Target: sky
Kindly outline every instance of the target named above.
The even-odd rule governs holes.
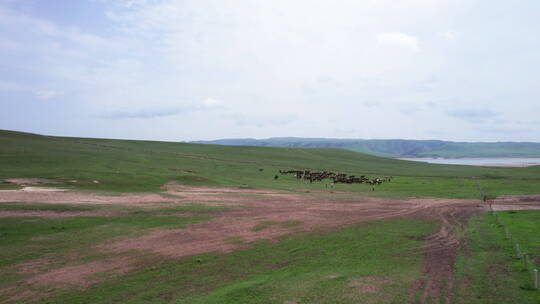
[[[395,138],[470,141],[540,141],[540,1],[463,0],[78,0],[0,0],[0,128],[50,135],[182,141],[225,138],[312,137],[383,139]]]

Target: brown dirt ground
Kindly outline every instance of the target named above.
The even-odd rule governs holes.
[[[58,184],[59,182],[58,180],[41,178],[8,178],[10,179],[5,179],[5,181],[15,184],[20,185],[30,185],[49,184]]]
[[[53,285],[57,287],[87,287],[101,279],[98,277],[92,277],[97,274],[107,272],[113,272],[116,274],[121,274],[126,273],[133,268],[133,260],[127,259],[124,257],[115,257],[111,258],[87,263],[79,265],[66,266],[49,271],[36,274],[26,281],[26,283],[35,286],[46,286]]]
[[[493,210],[497,211],[502,210],[527,210],[540,209],[540,195],[505,195],[499,197],[492,202],[492,206]]]
[[[66,203],[71,204],[104,204],[111,205],[115,204],[122,205],[142,205],[163,202],[170,202],[171,198],[165,197],[159,194],[133,194],[111,195],[103,195],[70,191],[50,191],[49,189],[45,190],[27,191],[21,190],[0,190],[0,202],[32,202],[58,204]]]
[[[184,201],[215,204],[240,204],[249,207],[204,214],[216,217],[208,221],[190,225],[185,229],[155,229],[144,235],[127,239],[117,239],[96,246],[102,253],[121,253],[132,252],[151,253],[174,258],[209,252],[230,252],[257,240],[270,239],[286,234],[339,227],[358,222],[370,220],[407,217],[434,220],[440,223],[438,231],[425,239],[429,244],[419,249],[425,256],[424,272],[426,278],[413,283],[411,294],[421,294],[420,304],[430,299],[436,299],[449,304],[451,300],[453,266],[460,243],[459,227],[464,225],[468,217],[489,210],[489,206],[478,200],[467,200],[432,198],[391,199],[358,197],[350,192],[350,198],[337,200],[313,197],[288,192],[235,188],[187,187],[168,183],[164,188],[169,197],[156,194],[125,194],[117,196],[72,192],[26,192],[19,190],[0,190],[0,202],[27,202],[115,204],[129,206],[144,206],[171,201],[173,195],[175,201]],[[96,275],[103,272],[124,273],[134,268],[135,259],[118,259],[112,258],[79,265],[72,265],[34,274],[25,282],[32,286],[50,285],[61,286],[66,284],[83,288],[96,281]],[[540,196],[506,196],[494,202],[493,208],[540,207]],[[254,229],[264,222],[268,224],[264,229]],[[231,242],[232,238],[243,242]],[[297,225],[286,225],[291,222]]]
[[[384,286],[385,285],[394,283],[394,281],[390,279],[385,278],[373,277],[358,277],[349,279],[349,286],[353,287],[362,293],[373,293],[373,294],[381,292]]]
[[[256,198],[262,199],[266,197],[273,196],[286,197],[291,195],[287,192],[279,192],[268,190],[262,190],[235,188],[187,187],[170,183],[163,187],[164,195],[153,193],[127,193],[119,195],[111,195],[95,194],[83,192],[67,191],[63,189],[38,187],[26,187],[22,189],[14,190],[0,190],[0,202],[33,202],[57,204],[67,203],[74,204],[94,204],[115,205],[138,206],[150,206],[157,203],[192,201],[246,202],[248,202]]]

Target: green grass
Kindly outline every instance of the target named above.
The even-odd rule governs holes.
[[[92,211],[97,210],[103,208],[95,205],[67,204],[59,204],[37,203],[4,203],[3,201],[0,205],[0,211],[55,211],[59,212],[66,211]]]
[[[418,196],[455,197],[477,198],[478,194],[474,192],[474,185],[478,180],[486,187],[493,187],[499,194],[538,193],[540,188],[540,166],[524,168],[497,168],[431,164],[383,158],[341,149],[253,147],[207,145],[166,142],[49,137],[9,131],[0,131],[0,179],[15,177],[38,177],[59,180],[57,187],[104,192],[158,192],[163,184],[173,180],[187,185],[224,186],[281,189],[303,188],[317,190],[327,190],[325,183],[306,183],[291,176],[281,176],[276,180],[272,177],[281,169],[301,169],[324,170],[376,177],[385,176],[394,176],[394,181],[376,187],[376,195],[395,197]],[[336,189],[366,193],[372,188],[365,185],[340,185]],[[73,179],[79,182],[68,182]]]
[[[291,228],[299,225],[303,222],[296,220],[291,220],[287,221],[283,221],[281,222],[273,221],[263,221],[261,222],[257,225],[252,228],[252,231],[260,231],[272,227],[270,226],[278,225],[285,228]]]
[[[54,187],[112,194],[123,192],[161,192],[163,184],[172,181],[191,186],[224,186],[288,190],[303,192],[314,190],[333,190],[337,193],[311,191],[309,195],[315,198],[351,199],[359,196],[479,198],[485,193],[494,196],[505,194],[531,194],[540,192],[540,166],[525,168],[497,168],[430,164],[383,158],[340,149],[251,147],[236,147],[163,142],[50,137],[0,130],[0,189],[18,187],[1,181],[8,178],[48,178],[58,182]],[[175,259],[162,257],[142,263],[137,270],[111,279],[108,274],[95,274],[106,279],[86,290],[61,290],[52,298],[42,300],[51,303],[148,303],[283,303],[287,301],[302,303],[397,303],[408,302],[411,284],[422,275],[422,254],[416,248],[424,244],[420,239],[434,230],[434,223],[417,220],[388,220],[361,224],[330,231],[296,235],[248,245],[241,238],[229,237],[226,242],[239,245],[244,249],[225,254],[207,254]],[[44,218],[0,218],[0,270],[4,275],[0,290],[21,280],[11,267],[18,263],[40,258],[52,259],[54,265],[77,262],[101,259],[105,256],[95,246],[113,238],[139,235],[153,228],[180,228],[209,218],[204,214],[238,207],[174,203],[175,196],[169,195],[171,202],[149,208],[66,204],[0,203],[0,210],[39,211],[83,211],[106,210],[122,211],[125,216]],[[456,288],[463,288],[463,292],[455,293],[458,303],[535,303],[536,296],[527,289],[527,273],[520,270],[520,262],[511,257],[512,250],[490,218],[486,216],[472,219],[466,233],[469,244],[456,263]],[[288,176],[273,177],[281,169],[327,170],[371,177],[394,176],[393,181],[377,186],[337,184],[333,189],[324,183],[310,183]],[[521,212],[499,214],[536,263],[539,247],[534,231],[540,231],[538,214]],[[288,228],[300,225],[299,221],[272,222],[261,218],[254,231],[269,229],[275,225]],[[370,284],[371,280],[377,282],[376,293],[361,293],[357,284]],[[167,216],[175,213],[201,213],[196,217]],[[246,199],[255,194],[241,194]]]
[[[180,206],[164,207],[148,209],[142,209],[130,212],[130,214],[135,215],[163,215],[179,213],[202,213],[200,214],[215,212],[232,210],[241,207],[237,206],[214,206],[205,204],[191,203],[187,204],[183,203]]]
[[[522,260],[516,258],[516,254],[512,243],[506,239],[503,228],[498,225],[494,216],[487,213],[482,216],[471,219],[466,230],[466,242],[456,263],[454,288],[455,303],[471,304],[478,303],[540,303],[540,290],[531,290],[532,279],[531,272],[524,269]],[[520,244],[529,254],[535,258],[538,267],[538,258],[540,251],[540,211],[510,211],[506,212],[497,212],[502,222],[510,231],[514,240]]]
[[[287,228],[295,227],[301,224],[302,222],[298,220],[291,220],[287,221],[281,222],[282,227]]]
[[[162,202],[158,205],[144,206],[145,207],[126,206],[115,204],[98,205],[86,204],[60,204],[19,202],[15,203],[9,202],[0,202],[0,211],[42,211],[65,212],[105,211],[114,211],[121,215],[145,216],[166,215],[181,213],[192,213],[204,215],[206,213],[225,211],[232,210],[239,208],[246,208],[243,206],[227,206],[203,204],[198,203],[174,202]]]
[[[49,303],[204,303],[285,303],[289,301],[299,303],[401,303],[409,297],[415,298],[408,289],[412,282],[421,277],[422,255],[415,249],[424,244],[418,239],[433,232],[434,223],[418,220],[390,220],[365,223],[330,232],[321,232],[286,238],[278,242],[257,242],[248,248],[225,254],[203,254],[169,261],[101,282],[84,291],[68,291],[43,301]],[[376,293],[361,292],[359,284],[367,284],[376,289]]]
[[[0,268],[20,262],[42,257],[49,254],[59,257],[68,254],[69,250],[87,247],[115,237],[139,235],[150,228],[158,227],[169,228],[182,228],[187,224],[194,223],[208,219],[208,217],[145,216],[130,216],[96,217],[83,216],[79,217],[51,218],[23,217],[6,217],[0,218]]]
[[[7,183],[0,183],[0,190],[17,190],[22,188],[21,186],[13,184]]]
[[[264,221],[260,223],[252,228],[252,231],[260,231],[268,228],[274,225],[278,224],[278,222],[274,221]]]
[[[500,220],[510,232],[514,242],[520,244],[522,251],[528,254],[535,266],[540,270],[540,211],[536,210],[521,210],[519,211],[511,211],[497,212]]]

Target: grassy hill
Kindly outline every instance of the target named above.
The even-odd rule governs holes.
[[[210,141],[198,141],[194,143],[230,145],[257,146],[296,147],[308,147],[341,148],[380,156],[393,157],[441,157],[452,158],[475,157],[540,157],[540,143],[522,142],[511,142],[475,143],[442,141],[436,140],[409,140],[399,139],[379,140],[345,139],[305,138],[272,138],[263,140],[249,139],[226,139]]]
[[[436,213],[433,218],[396,218],[356,223],[347,226],[302,232],[296,231],[267,240],[243,242],[242,235],[263,234],[279,223],[268,220],[252,205],[207,205],[173,201],[152,206],[82,204],[3,202],[0,211],[42,211],[44,216],[0,216],[0,273],[5,274],[0,282],[0,302],[43,303],[409,303],[420,303],[427,289],[417,288],[426,278],[425,267],[430,245],[446,243],[436,234],[443,220],[459,221],[459,212],[452,211],[446,216]],[[97,192],[160,192],[162,185],[170,181],[191,185],[248,187],[290,190],[307,198],[305,211],[327,215],[330,208],[345,203],[346,214],[351,212],[351,199],[363,196],[480,198],[483,192],[490,195],[540,193],[540,166],[524,168],[496,168],[430,164],[379,157],[342,149],[228,146],[165,142],[55,137],[0,130],[0,189],[13,189],[16,185],[5,183],[7,178],[45,178],[55,180],[52,186]],[[465,239],[456,254],[452,284],[446,284],[453,303],[538,303],[539,293],[531,290],[530,275],[513,253],[513,244],[506,239],[494,216],[486,215],[471,218],[468,225],[457,224],[446,231]],[[153,232],[163,232],[167,243],[199,245],[197,236],[207,237],[210,231],[239,247],[229,252],[206,252],[176,257],[162,255],[145,249],[118,251],[113,241],[123,240],[140,245]],[[326,188],[324,183],[310,183],[287,176],[273,177],[279,169],[333,170],[354,175],[394,176],[393,181],[377,186],[337,184],[335,189],[349,192],[313,192]],[[537,265],[539,211],[499,211],[502,220]],[[71,285],[46,274],[76,273],[80,269],[89,271],[78,280],[88,285]],[[234,217],[213,212],[239,207],[254,210],[251,216]],[[223,228],[252,221],[252,231],[244,234]],[[432,303],[443,301],[446,294],[433,294],[426,299]],[[83,214],[85,211],[107,211],[107,216]],[[290,199],[291,209],[278,209],[279,214],[299,207]],[[263,202],[272,209],[281,198]],[[82,212],[77,216],[57,216],[63,212]],[[385,208],[400,201],[389,201],[378,212],[388,212]],[[183,238],[193,232],[193,241]],[[47,212],[57,212],[56,216],[46,216]],[[100,269],[100,264],[113,267]],[[292,223],[286,213],[283,218]],[[47,279],[34,280],[42,275]]]
[[[525,168],[502,168],[428,164],[379,157],[341,149],[226,146],[168,142],[54,137],[0,130],[0,179],[19,177],[37,177],[58,179],[63,182],[65,187],[103,191],[160,191],[160,186],[171,180],[190,185],[231,186],[283,189],[305,188],[310,189],[320,189],[326,186],[320,183],[309,184],[287,176],[274,181],[274,175],[281,169],[298,169],[327,170],[358,175],[399,177],[394,182],[383,184],[377,187],[376,195],[400,196],[477,197],[479,184],[496,194],[533,193],[540,189],[540,166]],[[341,185],[337,188],[345,190],[369,191],[372,187],[365,185]]]

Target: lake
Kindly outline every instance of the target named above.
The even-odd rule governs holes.
[[[536,165],[540,165],[540,158],[460,158],[456,159],[448,158],[401,158],[399,159],[406,160],[424,162],[439,164],[469,165],[482,166],[494,166],[517,167],[523,167]]]

